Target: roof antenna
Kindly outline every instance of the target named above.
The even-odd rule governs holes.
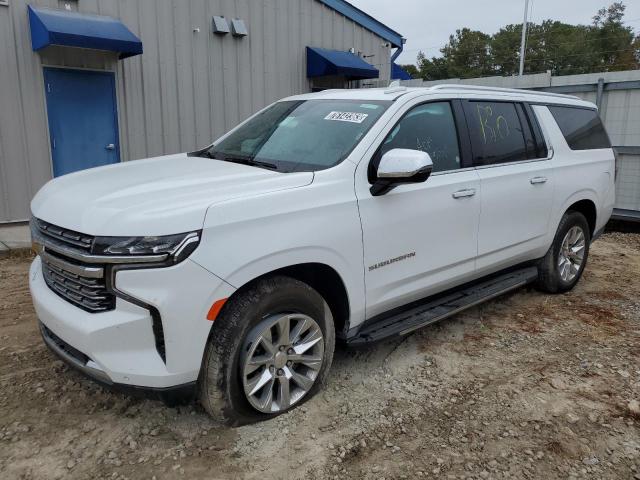
[[[405,86],[400,85],[400,81],[399,80],[395,80],[393,81],[392,81],[384,92],[386,94],[397,93],[395,92],[403,91],[407,89],[407,87]]]

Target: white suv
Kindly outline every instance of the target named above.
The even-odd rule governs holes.
[[[291,97],[267,107],[203,150],[87,170],[57,178],[43,187],[32,201],[32,236],[37,255],[30,272],[30,286],[44,341],[58,355],[93,378],[114,385],[154,391],[171,400],[173,394],[194,392],[211,415],[234,424],[271,417],[300,404],[319,389],[327,377],[337,337],[348,345],[360,345],[409,332],[530,282],[551,293],[571,290],[583,273],[591,241],[603,230],[614,204],[615,157],[594,105],[578,98],[539,92],[441,85],[425,89],[396,88],[328,91]]]

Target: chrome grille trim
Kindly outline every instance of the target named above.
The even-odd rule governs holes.
[[[50,237],[65,244],[67,244],[89,251],[91,248],[94,238],[93,236],[87,235],[50,224],[42,220],[36,218],[35,222],[38,229],[43,235]]]
[[[42,271],[45,282],[52,291],[70,303],[86,311],[93,313],[108,311],[115,308],[115,296],[108,292],[104,279],[95,279],[83,277],[76,275],[43,260],[42,265]]]
[[[91,300],[103,300],[107,299],[104,286],[97,281],[90,282],[83,278],[60,269],[51,264],[47,264],[48,272],[51,280],[59,284],[63,285],[70,290]]]
[[[62,259],[47,252],[43,249],[37,252],[41,257],[43,261],[58,268],[76,276],[94,279],[99,279],[104,278],[104,268],[100,267],[93,267],[74,264]]]

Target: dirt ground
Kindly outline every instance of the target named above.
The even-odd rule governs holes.
[[[233,429],[215,426],[196,404],[170,409],[161,403],[108,392],[65,366],[47,351],[38,335],[27,286],[28,257],[15,256],[0,260],[0,479],[106,478],[111,479],[219,478],[286,479],[518,478],[527,479],[584,478],[640,479],[640,234],[610,233],[595,243],[585,276],[573,292],[555,297],[525,289],[424,329],[407,338],[355,351],[338,348],[327,389],[300,408],[269,422]]]

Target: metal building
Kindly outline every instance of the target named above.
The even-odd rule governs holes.
[[[390,80],[393,61],[401,51],[404,40],[397,32],[343,0],[0,0],[0,201],[0,247],[24,245],[28,240],[29,201],[40,187],[54,176],[97,165],[192,150],[202,147],[257,110],[284,96],[330,87],[347,88],[365,86],[368,79]]]

